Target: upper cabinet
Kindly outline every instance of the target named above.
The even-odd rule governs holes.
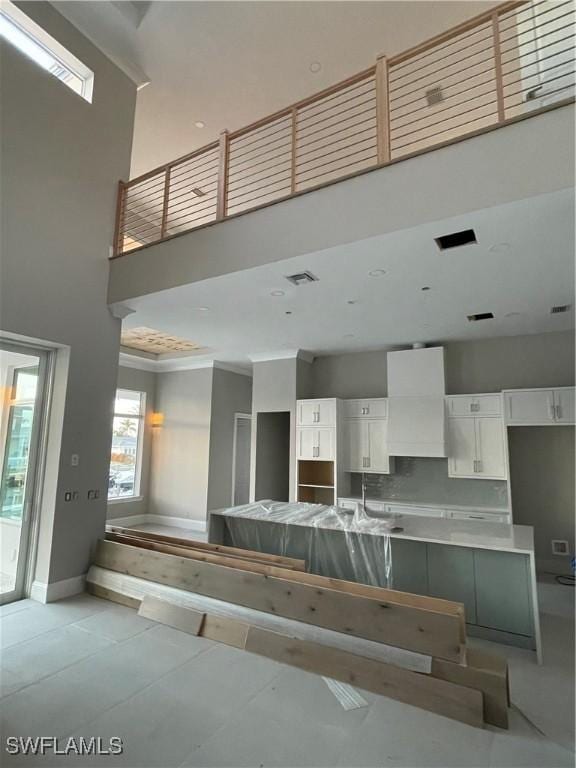
[[[452,477],[505,480],[507,476],[507,469],[504,426],[501,417],[475,417],[462,416],[449,419],[449,446],[448,475]]]
[[[446,399],[447,411],[449,416],[499,416],[502,412],[502,399],[500,393],[494,394],[464,395],[447,396]]]
[[[383,419],[387,418],[387,398],[376,398],[374,399],[352,399],[343,401],[343,413],[344,417],[349,418],[376,419]]]
[[[559,388],[523,390],[512,390],[503,392],[506,423],[511,426],[519,425],[575,424],[575,389],[571,387]]]
[[[390,473],[390,460],[387,449],[387,423],[386,419],[376,420],[364,418],[360,419],[345,419],[343,432],[344,438],[344,471],[355,472],[369,472],[385,474]]]
[[[301,400],[297,401],[297,426],[336,426],[336,399],[319,399],[317,400]]]

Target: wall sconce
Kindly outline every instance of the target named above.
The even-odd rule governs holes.
[[[150,421],[151,427],[156,428],[162,427],[164,423],[164,414],[160,412],[154,412],[151,414]]]

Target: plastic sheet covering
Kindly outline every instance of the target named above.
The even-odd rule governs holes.
[[[224,543],[237,547],[306,560],[308,572],[331,577],[376,586],[393,588],[390,531],[394,524],[394,518],[371,517],[358,507],[356,512],[319,504],[261,501],[220,511],[215,515],[222,518]]]

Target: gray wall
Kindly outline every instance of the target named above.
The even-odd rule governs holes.
[[[232,502],[232,491],[233,479],[232,474],[233,462],[234,420],[235,413],[250,414],[252,409],[252,381],[250,377],[214,367],[213,376],[209,460],[209,472],[207,505],[209,510],[230,506]]]
[[[136,91],[132,82],[47,3],[26,2],[20,5],[24,11],[95,72],[94,99],[90,105],[8,43],[0,42],[2,195],[1,330],[60,346],[41,519],[36,580],[47,583],[79,576],[88,569],[92,546],[104,531],[111,434],[111,414],[117,375],[120,323],[110,315],[106,303],[109,264],[108,257],[113,238],[117,181],[128,176]],[[78,490],[78,501],[64,503],[65,490]],[[87,501],[88,489],[100,489],[99,500]],[[80,455],[79,467],[69,466],[72,452]]]
[[[148,513],[204,521],[206,517],[208,488],[213,368],[201,369],[157,374],[156,397],[156,410],[164,415],[163,426],[156,431],[153,443]]]
[[[539,570],[555,573],[570,573],[570,557],[553,556],[551,548],[551,539],[568,540],[572,556],[575,550],[575,432],[572,426],[547,426],[543,427],[518,427],[509,429],[510,467],[515,523],[535,526],[536,557]]]
[[[290,437],[291,431],[291,412],[258,413],[256,424],[257,438],[256,459],[255,500],[270,499],[276,501],[288,501],[290,496],[290,467],[291,445]]]
[[[146,394],[146,407],[143,439],[139,499],[113,500],[109,502],[107,515],[108,519],[148,513],[151,454],[155,430],[151,426],[151,414],[155,409],[156,387],[156,373],[148,371],[120,366],[118,369],[117,388],[139,391]]]
[[[257,430],[257,415],[261,412],[288,411],[291,417],[290,436],[291,451],[290,456],[289,487],[289,498],[293,501],[295,494],[295,473],[296,469],[295,454],[295,427],[296,415],[295,411],[297,395],[298,363],[297,358],[282,359],[257,362],[253,364],[253,392],[252,407],[253,421],[251,455],[251,485],[250,498],[254,501],[256,490]]]
[[[568,386],[574,384],[575,361],[574,332],[560,332],[532,335],[503,337],[466,342],[450,342],[443,345],[446,350],[446,385],[448,394],[495,392],[510,388],[544,387],[549,386]],[[312,366],[312,397],[381,397],[387,395],[386,351],[371,351],[360,353],[321,357],[316,358]]]

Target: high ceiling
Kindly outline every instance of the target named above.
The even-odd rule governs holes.
[[[569,330],[574,327],[574,271],[573,192],[565,190],[382,236],[156,293],[126,303],[135,311],[124,320],[124,327],[147,326],[188,339],[211,349],[211,355],[198,355],[228,363],[247,364],[256,356],[301,349],[317,355],[385,348],[417,341],[430,343]],[[470,228],[475,230],[478,243],[440,253],[433,237]],[[290,284],[285,276],[305,270],[311,271],[319,280],[297,288]],[[492,312],[495,318],[471,323],[467,315]],[[573,305],[567,313],[552,314],[550,310],[555,305]],[[369,275],[376,270],[385,274]]]
[[[372,65],[379,53],[393,55],[499,3],[470,0],[397,2],[330,1],[228,2],[68,2],[55,0],[54,5],[139,82],[151,81],[138,92],[133,154],[132,177],[213,141],[223,129],[235,130]],[[196,127],[195,122],[204,122],[205,128]]]

